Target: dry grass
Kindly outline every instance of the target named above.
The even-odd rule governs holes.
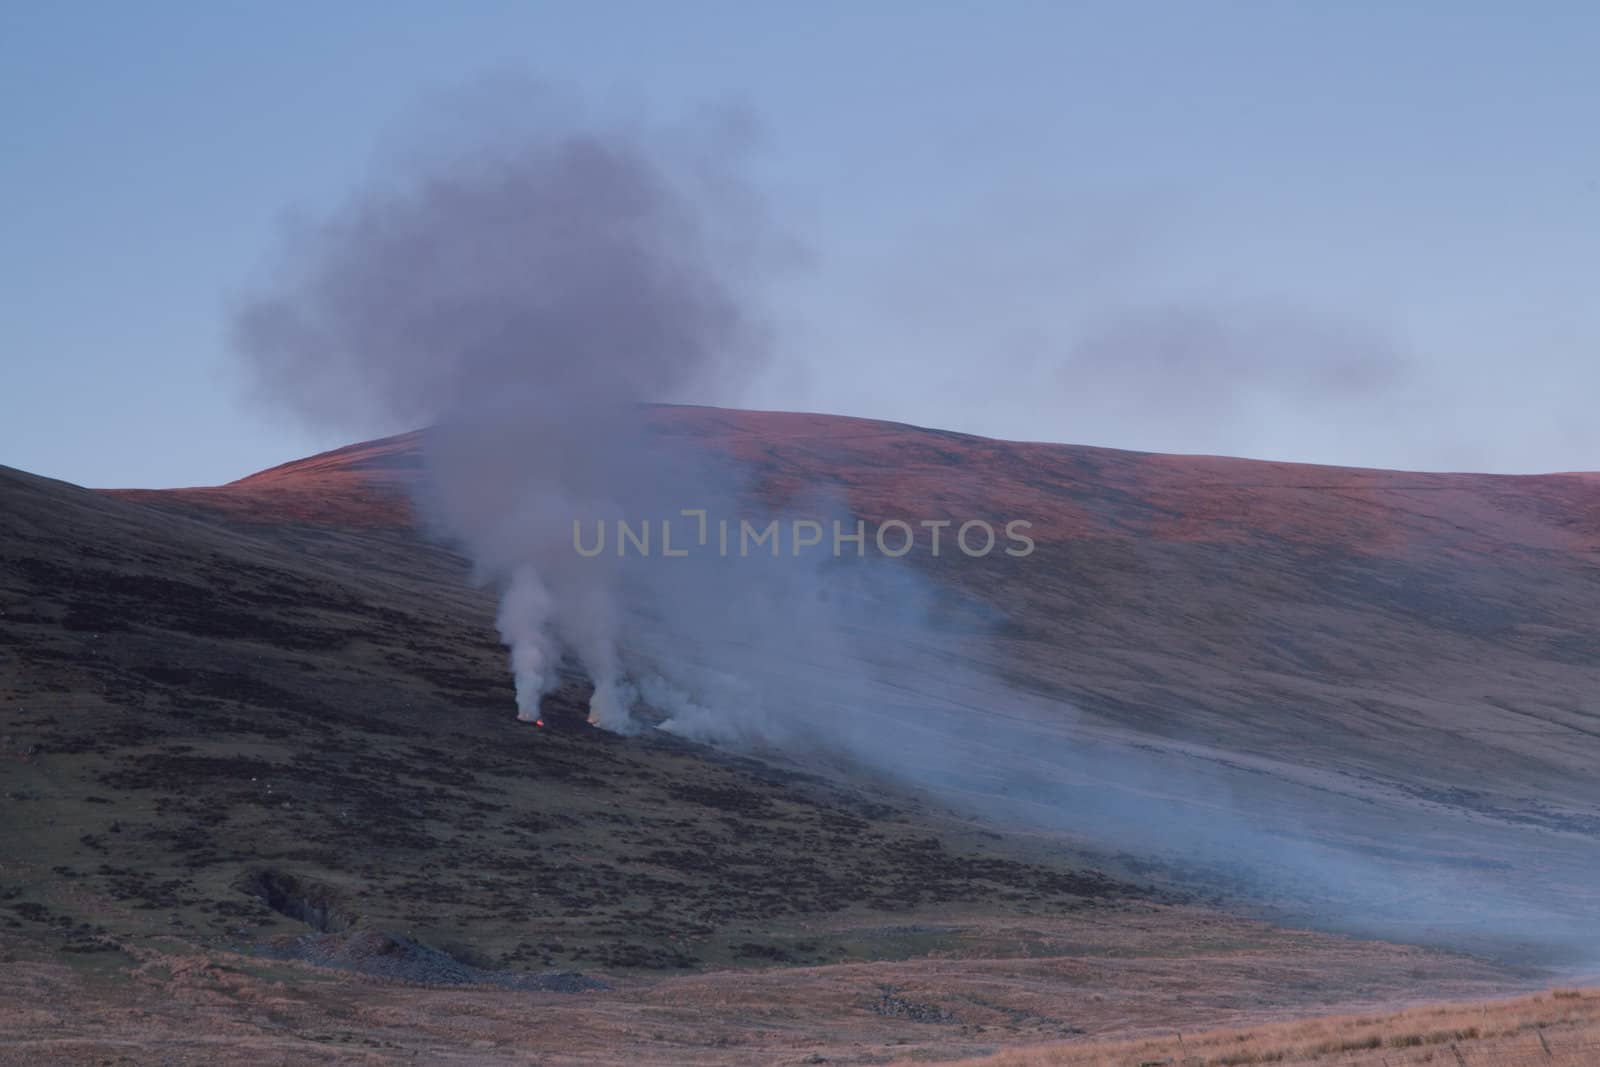
[[[1531,996],[1472,1004],[1436,1004],[1385,1014],[1339,1015],[1241,1028],[1156,1036],[1133,1040],[1051,1043],[960,1062],[974,1067],[1224,1067],[1373,1064],[1394,1067],[1434,1063],[1448,1067],[1515,1067],[1537,1064],[1553,1067],[1587,1067],[1600,1062],[1600,989],[1558,989]]]
[[[907,926],[880,928],[884,954],[898,938],[910,939],[904,958],[804,967],[712,970],[681,975],[617,977],[612,992],[571,995],[474,987],[422,988],[257,957],[208,951],[176,937],[123,939],[114,952],[59,953],[0,928],[0,1065],[160,1064],[164,1067],[298,1067],[310,1063],[588,1066],[618,1064],[723,1067],[819,1062],[852,1065],[959,1060],[1070,1039],[1078,1048],[1115,1048],[1100,1041],[1230,1024],[1266,1027],[1319,1012],[1364,1010],[1368,1004],[1401,1003],[1424,990],[1457,1001],[1479,1000],[1508,990],[1508,975],[1477,962],[1410,949],[1272,928],[1184,909],[1150,908],[1021,921],[930,912],[907,916]],[[935,952],[920,953],[924,931],[957,928]]]

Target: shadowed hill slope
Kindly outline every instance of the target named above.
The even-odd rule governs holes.
[[[1146,1005],[1141,1020],[1186,1025],[1302,1006],[1506,987],[1508,972],[1444,955],[1272,930],[1176,900],[1173,888],[1233,904],[1260,890],[1228,865],[1313,855],[1272,886],[1287,913],[1362,868],[1364,898],[1479,897],[1478,910],[1427,921],[1397,907],[1387,932],[1405,939],[1503,947],[1540,922],[1543,948],[1595,905],[1591,857],[1600,838],[1598,482],[1588,474],[1523,478],[1357,471],[996,441],[862,420],[689,408],[655,408],[654,428],[750,471],[750,492],[772,504],[824,489],[865,519],[1027,518],[1039,548],[1024,566],[918,557],[928,576],[992,605],[997,624],[965,650],[1017,703],[974,700],[970,774],[934,781],[809,754],[719,752],[652,730],[637,738],[518,724],[489,594],[471,585],[466,562],[417,535],[406,489],[425,474],[417,434],[358,444],[207,489],[91,491],[0,467],[0,950],[17,963],[0,990],[44,1005],[59,993],[75,1007],[26,1012],[16,1031],[52,1043],[84,997],[126,998],[107,1017],[160,1021],[162,1048],[185,1048],[190,1012],[299,1062],[323,1040],[259,1021],[262,996],[316,1031],[492,1062],[470,1032],[430,1020],[489,1010],[498,1040],[560,1042],[603,1060],[632,1041],[644,1060],[751,1063],[805,1035],[852,1035],[830,1058],[963,1050],[1028,1039],[1127,1029],[1122,997]],[[283,958],[438,986],[472,982],[501,993],[396,992],[356,985],[274,1000]],[[578,966],[618,984],[595,1014],[525,1012],[526,991],[586,988],[553,968]],[[99,959],[143,961],[132,985],[95,985]],[[816,966],[754,986],[718,967]],[[99,1056],[127,1046],[126,1030],[88,1030],[81,1046]],[[1231,835],[1199,865],[1184,847],[1220,825]],[[707,966],[695,986],[628,977]],[[551,705],[576,718],[585,694],[574,679]],[[226,964],[178,964],[195,947]]]

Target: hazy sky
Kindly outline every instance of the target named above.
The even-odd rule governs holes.
[[[1600,468],[1600,62],[1600,6],[1587,3],[821,3],[143,3],[0,4],[0,462],[94,486],[216,483],[342,441],[316,436],[251,403],[225,337],[228,305],[260,270],[288,211],[326,211],[369,175],[424,100],[498,70],[544,79],[606,113],[669,119],[731,101],[763,129],[757,169],[775,208],[810,248],[809,262],[772,293],[782,359],[752,393],[688,398],[874,416],[1006,437],[1380,466],[1517,471]]]

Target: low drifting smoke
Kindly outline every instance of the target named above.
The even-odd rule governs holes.
[[[437,533],[459,545],[503,596],[497,625],[511,651],[520,715],[533,719],[563,654],[575,655],[596,683],[591,716],[597,724],[625,731],[631,695],[617,643],[616,567],[578,558],[569,545],[574,518],[623,514],[682,474],[640,426],[640,404],[689,396],[717,398],[762,363],[759,282],[783,245],[738,168],[747,131],[738,121],[709,121],[678,132],[544,122],[465,150],[437,154],[408,173],[387,174],[323,220],[293,226],[274,274],[234,315],[234,338],[269,397],[314,422],[344,430],[429,426],[421,511]]]

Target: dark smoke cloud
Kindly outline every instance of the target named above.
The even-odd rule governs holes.
[[[485,147],[397,184],[392,177],[316,226],[301,225],[290,237],[282,272],[273,290],[244,304],[236,318],[236,337],[269,393],[318,421],[347,426],[353,414],[411,425],[502,400],[507,389],[519,394],[601,396],[612,402],[661,399],[693,386],[747,370],[762,352],[760,329],[750,314],[729,249],[751,243],[724,227],[751,224],[752,216],[719,217],[711,176],[673,171],[671,160],[636,136],[553,129],[534,134],[516,144]],[[721,186],[738,180],[727,172],[713,179]]]
[[[499,625],[512,651],[523,715],[533,716],[563,650],[577,654],[596,681],[595,718],[620,729],[629,723],[616,643],[615,576],[605,564],[574,560],[568,541],[572,518],[614,513],[673,473],[671,462],[641,439],[639,403],[724,396],[763,361],[766,346],[755,289],[790,243],[778,238],[739,169],[750,131],[739,121],[716,121],[677,131],[564,124],[542,97],[529,100],[529,116],[476,143],[453,132],[447,149],[418,153],[401,173],[386,173],[328,218],[292,228],[272,282],[237,309],[234,337],[268,397],[314,422],[354,432],[428,425],[426,513],[440,533],[462,545],[486,579],[506,590]]]

